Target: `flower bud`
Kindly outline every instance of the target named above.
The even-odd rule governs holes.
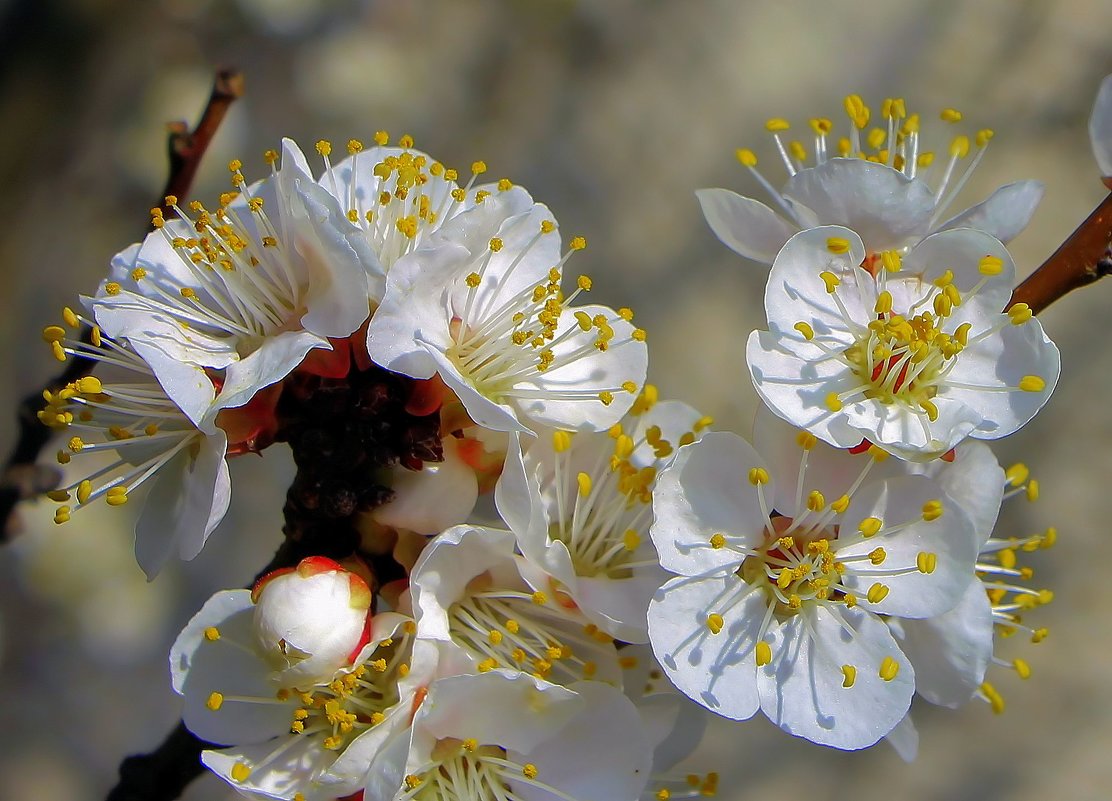
[[[252,592],[255,608],[253,627],[256,643],[275,670],[274,677],[286,685],[307,679],[330,679],[338,668],[350,663],[352,658],[366,642],[369,622],[372,594],[365,580],[329,558],[313,556],[302,560],[296,567],[273,571],[259,580]]]

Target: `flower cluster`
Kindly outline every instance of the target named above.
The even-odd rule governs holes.
[[[287,544],[253,589],[217,592],[178,636],[169,659],[189,730],[210,744],[202,761],[245,796],[309,801],[358,795],[375,801],[678,798],[714,794],[718,777],[669,774],[697,746],[708,711],[740,721],[761,711],[787,732],[824,745],[857,750],[887,737],[906,757],[915,751],[912,697],[951,707],[978,696],[1000,710],[1004,701],[984,674],[995,663],[1028,676],[1027,662],[996,656],[997,638],[1020,632],[1043,639],[1021,616],[1052,596],[1030,586],[1017,554],[1053,544],[1054,533],[1020,539],[993,535],[1002,500],[1039,491],[1022,464],[1003,471],[985,443],[1021,428],[1046,401],[1059,376],[1058,352],[1026,305],[1010,303],[1015,267],[1002,242],[1024,227],[1042,191],[1033,181],[1013,184],[943,224],[939,220],[982,155],[992,132],[979,132],[971,165],[969,138],[956,137],[933,185],[916,115],[886,100],[882,126],[867,131],[870,109],[848,97],[851,135],[829,156],[830,120],[813,119],[815,167],[780,119],[768,123],[791,179],[773,198],[791,222],[755,201],[715,189],[698,194],[712,229],[739,253],[772,263],[765,298],[767,328],[750,334],[745,358],[763,409],[749,443],[647,383],[647,338],[630,309],[581,303],[593,280],[563,275],[587,241],[573,236],[565,247],[551,211],[506,179],[485,183],[486,164],[476,160],[467,179],[401,140],[349,141],[345,158],[333,163],[331,143],[318,141],[319,176],[292,141],[265,155],[271,175],[251,184],[232,160],[232,188],[212,207],[171,197],[152,211],[152,234],[117,255],[96,293],[43,332],[55,358],[93,362],[98,371],[47,395],[40,419],[67,439],[57,461],[80,472],[53,496],[61,524],[98,499],[119,507],[151,480],[136,532],[136,558],[152,578],[171,556],[195,557],[229,508],[229,458],[288,441],[299,470],[287,499]]]

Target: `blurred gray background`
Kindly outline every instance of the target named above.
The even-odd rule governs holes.
[[[902,96],[928,120],[946,105],[964,110],[969,131],[993,126],[998,136],[962,199],[966,206],[1018,177],[1042,179],[1048,192],[1033,225],[1012,245],[1022,275],[1034,269],[1103,197],[1084,127],[1099,79],[1112,70],[1112,5],[1105,0],[910,0],[906,2],[573,0],[412,2],[359,0],[0,0],[0,263],[5,271],[0,336],[6,345],[0,389],[0,447],[6,454],[14,433],[9,409],[57,368],[38,335],[78,293],[92,291],[112,254],[140,236],[164,179],[164,121],[198,115],[216,65],[237,65],[247,74],[247,97],[234,107],[199,176],[195,194],[209,200],[226,187],[226,160],[240,156],[250,177],[264,174],[261,152],[282,137],[368,140],[377,129],[413,134],[419,147],[452,166],[485,158],[494,177],[509,176],[551,207],[566,236],[584,234],[591,245],[573,266],[594,276],[596,301],[632,306],[651,337],[650,375],[665,397],[683,397],[716,417],[720,426],[746,432],[756,403],[740,352],[748,331],[760,326],[764,270],[733,255],[705,228],[693,190],[718,185],[757,195],[760,189],[732,157],[737,146],[753,147],[778,183],[765,118],[829,116],[842,123],[841,97],[858,91],[875,107],[884,96]],[[1058,600],[1030,618],[1052,629],[1042,646],[1009,640],[1003,655],[1026,657],[1035,674],[1026,684],[1002,669],[990,675],[1009,703],[1001,718],[979,702],[957,711],[920,709],[921,756],[907,766],[885,744],[861,754],[839,754],[793,740],[762,721],[714,727],[701,768],[722,771],[721,798],[902,799],[1105,799],[1112,784],[1112,696],[1107,692],[1112,584],[1101,571],[1112,550],[1112,495],[1103,485],[1112,463],[1110,281],[1065,298],[1041,318],[1062,351],[1065,370],[1058,392],[1035,422],[997,448],[1004,463],[1024,458],[1043,485],[1039,504],[1010,503],[1003,530],[1018,535],[1057,525],[1061,544],[1029,561]],[[177,700],[168,687],[165,652],[181,626],[213,591],[247,582],[278,544],[282,493],[292,472],[287,454],[276,448],[233,464],[233,509],[200,559],[171,567],[149,586],[132,560],[129,519],[100,505],[56,529],[49,504],[24,508],[24,534],[0,553],[0,798],[78,801],[103,798],[122,755],[154,746],[177,719]],[[226,798],[227,789],[208,777],[189,790],[191,799]]]

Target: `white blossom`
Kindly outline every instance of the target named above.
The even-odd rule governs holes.
[[[737,157],[769,194],[776,209],[725,189],[704,189],[696,192],[709,225],[722,242],[743,256],[769,265],[785,242],[798,231],[822,225],[842,225],[858,231],[869,254],[889,250],[906,250],[931,233],[954,228],[978,228],[1007,243],[1026,226],[1042,196],[1044,187],[1039,181],[1021,181],[1000,187],[988,199],[944,220],[947,211],[983,157],[993,132],[987,129],[976,132],[971,143],[969,135],[959,134],[949,140],[945,154],[929,151],[921,140],[919,114],[907,112],[903,99],[887,99],[881,107],[878,123],[867,131],[872,111],[857,94],[845,98],[845,109],[850,121],[849,136],[832,141],[835,123],[825,118],[810,119],[808,136],[813,137],[813,154],[801,141],[789,139],[789,121],[775,118],[766,123],[789,178],[779,191],[757,169],[757,155],[749,149],[738,150]],[[946,124],[958,123],[963,116],[955,109],[945,109],[940,116]]]
[[[1089,121],[1089,132],[1092,149],[1102,176],[1112,176],[1112,75],[1105,77],[1102,81],[1096,97]]]
[[[872,479],[871,472],[887,455],[875,447],[859,455],[830,448],[805,431],[792,438],[777,434],[778,424],[767,427],[762,455],[734,434],[711,433],[680,451],[672,465],[662,472],[654,497],[655,520],[650,532],[665,569],[679,575],[665,584],[649,606],[649,635],[655,654],[676,686],[694,700],[723,716],[746,720],[759,709],[786,732],[820,743],[850,750],[869,746],[888,733],[906,715],[915,686],[915,673],[881,616],[923,619],[952,609],[972,580],[976,549],[972,523],[938,483],[924,476]]]
[[[822,227],[795,235],[777,256],[766,288],[765,305],[770,331],[754,331],[747,342],[747,359],[757,392],[777,415],[838,447],[855,447],[864,439],[908,460],[926,460],[945,453],[967,436],[990,440],[1010,434],[1026,423],[1050,397],[1060,373],[1059,353],[1025,303],[1008,307],[1014,274],[1013,262],[999,241],[970,228],[942,232],[924,239],[904,256],[890,250],[869,261],[861,239],[847,228]]]

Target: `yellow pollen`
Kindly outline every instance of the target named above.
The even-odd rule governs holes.
[[[478,273],[472,272],[466,276],[465,281],[468,287],[475,288],[479,286],[481,282],[481,278]]]
[[[538,774],[538,769],[533,763],[526,763],[522,769],[522,775],[529,779],[535,779]]]
[[[1003,698],[997,690],[988,682],[983,682],[980,688],[981,692],[989,702],[992,710],[995,714],[1002,714],[1005,710],[1005,703]]]
[[[472,174],[478,175],[487,172],[487,164],[483,161],[479,160],[472,163],[471,168]]]
[[[592,487],[592,480],[589,474],[585,472],[579,472],[577,476],[577,481],[579,496],[582,497],[586,497],[590,494]]]
[[[753,467],[748,472],[748,479],[751,484],[755,486],[766,484],[770,481],[770,476],[766,469],[762,467]]]
[[[224,698],[222,694],[214,691],[209,696],[206,702],[206,707],[212,711],[218,711],[222,706]]]
[[[71,508],[68,506],[61,506],[55,511],[54,518],[54,522],[59,525],[69,521],[71,514]]]
[[[632,381],[628,381],[623,382],[621,386],[624,391],[631,394],[635,394],[638,390],[637,385]]]
[[[756,166],[758,162],[756,154],[751,149],[741,148],[735,151],[735,156],[739,162],[745,167],[752,168]]]
[[[1039,496],[1039,482],[1032,478],[1028,483],[1026,489],[1026,496],[1029,502],[1037,501]]]
[[[843,495],[830,504],[831,507],[836,513],[841,514],[845,512],[850,503],[850,499],[849,495]]]
[[[490,238],[489,247],[491,251],[496,253],[502,250],[504,244],[502,239],[498,237]]]
[[[642,541],[640,536],[634,529],[628,529],[623,535],[623,546],[626,550],[631,552],[637,550]]]
[[[843,407],[842,401],[839,398],[837,393],[831,392],[825,397],[825,404],[830,411],[835,412],[840,411]]]
[[[79,326],[79,320],[77,316],[70,307],[65,307],[62,312],[63,321],[70,327],[75,328]]]
[[[81,481],[77,488],[76,494],[78,502],[83,505],[88,502],[90,496],[92,491],[92,485],[90,479],[86,479]]]
[[[954,138],[950,146],[950,155],[955,158],[965,158],[968,154],[970,146],[969,138],[963,135],[959,135]]]
[[[926,574],[930,574],[935,571],[937,563],[937,554],[930,552],[919,552],[916,559],[916,564],[920,573]]]
[[[765,123],[766,130],[773,133],[788,130],[790,127],[790,123],[786,120],[782,118],[771,118]]]
[[[866,596],[869,602],[873,604],[879,604],[889,593],[889,588],[885,585],[878,582],[873,584],[869,589]]]
[[[497,188],[501,191],[507,191],[513,188],[513,184],[511,180],[507,178],[501,178],[497,183]]]
[[[614,397],[613,393],[607,390],[599,392],[598,398],[605,406],[609,406],[613,401]]]
[[[977,146],[982,148],[986,146],[987,144],[995,135],[993,129],[980,129],[975,136],[975,142]]]
[[[997,256],[987,255],[981,258],[978,267],[980,273],[985,276],[995,276],[1000,274],[1003,270],[1003,260]]]
[[[497,662],[492,658],[487,658],[478,663],[477,670],[481,673],[489,672],[497,667]]]
[[[820,278],[823,280],[827,293],[833,293],[836,287],[840,285],[841,281],[833,272],[827,271],[820,272]]]
[[[491,630],[488,634],[488,641],[493,645],[499,645],[503,640],[503,635],[500,631],[496,630]]]
[[[771,662],[772,654],[771,647],[768,642],[762,640],[756,643],[755,652],[756,663],[758,667],[766,665]]]
[[[945,122],[950,123],[960,122],[962,119],[962,114],[959,110],[952,108],[944,108],[940,114],[940,119]]]
[[[813,512],[820,512],[825,508],[826,504],[823,494],[817,490],[814,490],[809,493],[807,500],[807,508]]]
[[[1013,325],[1020,325],[1030,320],[1034,316],[1032,311],[1028,304],[1020,302],[1013,305],[1006,311]]]
[[[403,134],[398,141],[398,146],[404,149],[408,149],[414,147],[414,140],[412,136],[408,134]]]
[[[885,681],[892,681],[898,674],[900,666],[898,662],[890,656],[886,656],[882,662],[879,669],[879,677]]]
[[[565,452],[571,447],[572,439],[572,433],[567,431],[555,431],[553,434],[553,445],[554,451],[558,453]]]
[[[197,297],[195,290],[189,287],[183,287],[179,290],[181,297],[188,299],[196,299]]]
[[[204,636],[207,641],[216,641],[220,639],[221,635],[219,629],[211,625],[204,630]]]
[[[792,140],[789,144],[789,149],[793,157],[800,162],[805,162],[807,157],[807,153],[806,149],[801,142]]]
[[[902,257],[898,251],[890,250],[881,252],[881,261],[884,268],[887,272],[892,273],[899,272],[902,268]]]
[[[852,665],[842,665],[842,685],[847,690],[851,688],[857,679],[857,669]]]
[[[587,245],[587,242],[585,238],[581,236],[576,236],[570,241],[569,246],[572,250],[577,251],[585,249]]]
[[[121,290],[121,285],[116,282],[107,282],[105,285],[105,290],[107,294],[114,296],[119,294]]]
[[[871,551],[868,555],[870,562],[874,565],[879,565],[883,563],[887,556],[886,552],[882,547],[878,547]]]
[[[709,540],[711,547],[715,549],[722,549],[727,543],[727,538],[723,533],[719,532],[712,535]]]
[[[826,242],[826,246],[828,251],[835,254],[843,254],[848,253],[850,246],[849,240],[841,237],[829,237]]]
[[[584,291],[590,291],[593,285],[592,279],[585,275],[580,275],[577,280],[577,284],[578,288]]]
[[[886,290],[886,291],[881,292],[877,299],[874,307],[877,314],[886,314],[891,312],[893,300],[891,293]]]
[[[930,522],[935,520],[942,516],[944,509],[942,502],[938,499],[934,499],[924,504],[922,508],[922,516],[925,521]]]
[[[323,157],[327,157],[331,154],[332,146],[330,142],[324,139],[317,141],[315,146],[317,153]]]
[[[706,625],[712,634],[716,635],[720,633],[724,625],[723,617],[717,613],[710,613],[707,618]]]
[[[49,343],[54,343],[65,338],[66,332],[64,328],[54,325],[43,328],[42,335],[43,340]]]
[[[794,329],[798,331],[808,342],[814,338],[814,332],[812,326],[805,322],[800,321],[794,325]]]
[[[796,440],[797,444],[804,450],[811,450],[817,445],[817,438],[809,432],[805,431],[800,431],[797,435]]]
[[[505,625],[508,631],[513,634],[517,634],[520,630],[520,626],[519,622],[514,619],[508,619]]]
[[[1018,388],[1025,392],[1040,392],[1044,390],[1046,386],[1045,380],[1039,376],[1035,375],[1027,375],[1022,378],[1019,383]]]
[[[249,767],[246,763],[241,761],[236,763],[231,770],[231,776],[234,781],[239,782],[244,782],[249,778],[251,771]]]
[[[547,602],[547,598],[546,594],[540,591],[537,591],[532,594],[531,599],[534,604],[544,606]]]

